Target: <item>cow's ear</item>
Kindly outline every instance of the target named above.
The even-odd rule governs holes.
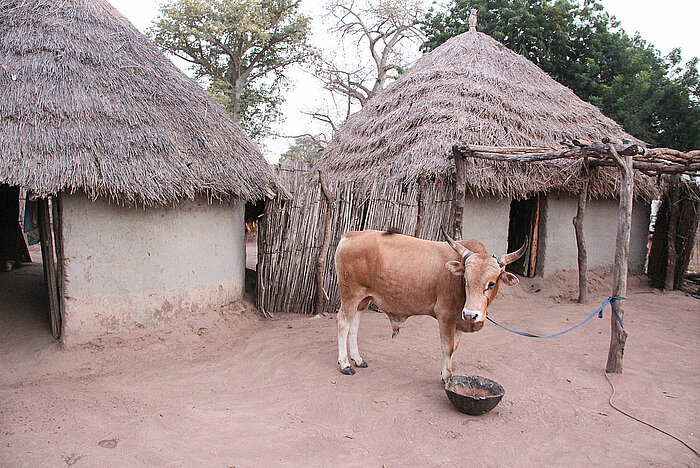
[[[458,261],[450,261],[445,264],[445,268],[453,274],[453,275],[458,276],[462,276],[464,273],[464,266],[462,262]]]
[[[502,272],[501,272],[499,277],[501,281],[510,286],[514,286],[518,284],[519,284],[519,280],[515,274],[508,272],[504,271]]]

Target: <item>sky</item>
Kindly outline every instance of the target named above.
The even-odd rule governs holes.
[[[629,35],[639,32],[643,38],[660,50],[662,54],[666,54],[676,47],[681,47],[684,62],[695,56],[700,57],[700,35],[697,31],[697,20],[700,16],[700,0],[666,0],[662,3],[655,0],[599,0],[606,10],[620,21],[623,28]],[[282,135],[296,135],[309,132],[316,133],[323,130],[322,126],[303,113],[323,105],[324,93],[320,85],[310,74],[296,67],[290,70],[288,91],[282,109],[284,121],[273,128],[273,132]],[[133,23],[139,31],[145,32],[157,15],[160,0],[107,0]],[[328,45],[333,43],[329,36],[323,15],[325,0],[302,0],[301,5],[302,12],[312,17],[312,44],[328,51]],[[268,161],[275,163],[293,140],[288,138],[278,137],[271,137],[262,142],[262,149]],[[179,67],[185,69],[188,65],[183,61],[174,61]]]

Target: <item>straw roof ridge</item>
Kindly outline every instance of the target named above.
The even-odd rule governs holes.
[[[470,31],[452,38],[420,59],[414,66],[347,120],[314,165],[332,177],[370,181],[379,177],[401,182],[413,182],[419,175],[455,177],[451,149],[454,144],[560,148],[562,141],[576,139],[599,141],[604,137],[627,139],[643,145],[641,141],[626,133],[623,128],[591,104],[579,99],[572,90],[560,84],[533,63],[482,32]],[[554,189],[575,192],[581,186],[580,163],[569,161],[528,164],[499,163],[470,160],[467,165],[467,187],[473,194],[488,194],[511,198],[523,197],[529,193]],[[606,180],[592,182],[592,196],[614,196],[617,192],[614,182],[615,170],[600,169],[595,173]],[[653,183],[641,176],[637,193],[652,198],[657,193]]]
[[[214,100],[196,83],[185,75],[147,38],[105,0],[6,0],[0,4],[0,108],[0,183],[23,186],[41,196],[67,191],[85,191],[91,198],[104,197],[123,204],[165,205],[198,195],[222,199],[233,197],[249,201],[271,196],[280,188],[275,176],[256,145]]]

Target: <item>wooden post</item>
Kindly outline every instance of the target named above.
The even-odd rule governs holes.
[[[418,179],[417,196],[417,208],[416,225],[414,233],[414,237],[420,237],[421,232],[423,223],[424,213],[424,205],[423,200],[425,188],[425,175],[421,174]]]
[[[573,218],[573,223],[575,230],[576,239],[578,254],[578,284],[579,290],[578,303],[585,303],[587,300],[587,254],[583,223],[588,195],[590,175],[587,165],[584,168],[585,175],[583,183],[578,195],[577,215]]]
[[[65,303],[65,276],[64,253],[64,244],[62,220],[63,212],[61,194],[51,197],[53,229],[56,258],[56,278],[58,297],[58,308],[60,329],[59,332],[59,338],[63,333]]]
[[[330,245],[331,237],[332,210],[335,199],[329,190],[323,172],[318,170],[321,189],[326,201],[325,223],[324,227],[322,247],[317,260],[316,269],[316,292],[315,315],[322,314],[323,310],[325,296],[323,283],[326,261]]]
[[[458,148],[457,146],[453,146],[453,155],[455,167],[455,179],[456,183],[455,192],[455,199],[453,205],[453,219],[452,234],[456,239],[461,239],[462,228],[463,224],[463,217],[466,193],[465,162],[465,158],[462,152]]]
[[[669,176],[669,186],[668,199],[669,203],[668,210],[667,243],[667,264],[664,288],[667,291],[673,291],[676,283],[675,278],[677,258],[676,242],[679,212],[680,176],[675,174]]]
[[[684,288],[685,280],[691,257],[694,250],[696,236],[700,225],[700,187],[684,183],[681,188],[679,195],[679,219],[677,231],[677,235],[683,242],[680,250],[677,254],[675,277],[674,288],[681,290]]]
[[[535,201],[536,205],[532,215],[530,237],[530,251],[529,256],[527,276],[532,277],[536,276],[537,259],[539,239],[539,226],[542,198],[540,194],[535,195]]]
[[[41,241],[42,259],[45,279],[47,287],[49,304],[49,312],[52,328],[52,332],[54,339],[59,339],[61,334],[61,316],[59,294],[56,267],[54,252],[54,247],[49,206],[49,202],[48,197],[39,200],[37,206],[39,210],[39,224]]]
[[[620,171],[620,195],[618,225],[616,246],[612,296],[626,296],[630,236],[634,189],[634,180],[632,156],[620,156],[612,145],[608,145],[608,153],[618,166]],[[606,369],[606,373],[621,373],[624,350],[627,334],[618,321],[614,312],[611,316],[611,339]],[[624,317],[624,307],[621,301],[613,299],[611,305],[621,321]]]

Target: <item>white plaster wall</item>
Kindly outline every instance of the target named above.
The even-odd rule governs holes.
[[[577,211],[577,199],[565,194],[551,193],[546,196],[546,205],[541,223],[541,236],[539,248],[538,273],[546,276],[558,270],[573,269],[577,268],[577,248],[572,220]],[[609,199],[588,201],[584,221],[584,232],[587,248],[589,268],[610,266],[614,264],[618,216],[618,201]],[[638,270],[643,268],[645,261],[650,209],[650,204],[638,199],[633,206],[629,259],[629,269]]]
[[[86,342],[105,333],[112,333],[124,328],[144,327],[206,312],[240,298],[243,292],[245,271],[244,206],[242,202],[209,203],[205,200],[186,201],[174,207],[129,208],[107,203],[103,200],[90,201],[83,193],[73,195],[61,194],[64,244],[65,282],[65,306],[63,328],[63,344],[70,345]]]
[[[498,255],[506,253],[508,245],[508,231],[510,207],[510,200],[506,199],[486,198],[475,199],[467,197],[464,210],[462,233],[462,239],[477,239],[484,243],[491,254]]]

